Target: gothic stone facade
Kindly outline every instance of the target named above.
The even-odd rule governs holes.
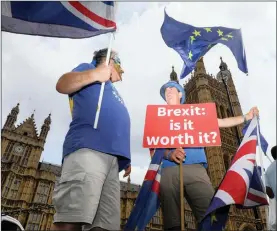
[[[50,164],[39,162],[50,127],[51,121],[50,115],[46,118],[38,135],[33,114],[21,124],[15,127],[15,125],[19,111],[19,104],[12,109],[1,131],[1,139],[2,143],[1,148],[1,212],[6,213],[18,219],[27,230],[49,230],[52,222],[54,211],[51,201],[51,196],[54,188],[56,176],[60,174],[60,167]]]

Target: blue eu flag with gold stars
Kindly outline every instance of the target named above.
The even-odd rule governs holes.
[[[238,67],[243,73],[248,73],[247,63],[246,56],[243,44],[241,30],[237,29],[222,27],[195,27],[188,24],[182,23],[168,16],[165,11],[164,21],[161,30],[161,34],[164,41],[168,47],[172,48],[180,55],[184,62],[184,66],[181,75],[181,79],[186,77],[195,67],[196,63],[200,57],[205,55],[212,47],[219,43],[226,45],[232,52],[237,61]]]

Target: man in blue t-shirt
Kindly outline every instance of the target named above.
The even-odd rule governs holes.
[[[161,206],[163,215],[164,227],[165,230],[181,230],[180,211],[180,182],[179,169],[178,165],[183,161],[183,167],[184,193],[186,200],[187,200],[198,223],[202,220],[214,194],[214,190],[209,177],[205,168],[207,167],[207,161],[204,149],[205,148],[200,147],[196,148],[188,148],[164,149],[164,157],[162,167],[160,186],[160,190]],[[162,98],[166,101],[168,105],[177,105],[185,103],[185,92],[181,85],[175,81],[170,81],[161,87],[160,92]],[[235,126],[252,119],[254,115],[258,115],[258,109],[254,106],[246,115],[221,119],[218,119],[218,125],[222,128]],[[151,155],[153,155],[153,150],[150,151]]]
[[[53,193],[53,202],[56,212],[54,216],[54,222],[52,230],[92,230],[120,230],[120,189],[119,172],[124,169],[125,173],[124,177],[128,176],[131,172],[130,139],[130,119],[129,114],[123,100],[113,84],[113,83],[121,80],[123,71],[119,57],[115,52],[111,52],[110,61],[107,67],[105,63],[107,54],[107,49],[103,49],[95,52],[92,63],[82,63],[70,72],[63,75],[57,82],[56,89],[60,93],[69,95],[70,108],[72,116],[72,120],[63,145],[63,161],[61,177]],[[102,82],[105,82],[102,104],[97,129],[93,128],[97,108],[99,95]]]

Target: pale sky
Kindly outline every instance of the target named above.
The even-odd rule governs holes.
[[[115,83],[128,108],[132,122],[131,134],[132,168],[131,181],[141,185],[150,161],[149,153],[147,149],[142,148],[142,143],[146,105],[151,104],[165,104],[158,93],[161,85],[168,81],[172,64],[179,76],[183,63],[177,52],[166,46],[161,37],[160,30],[164,16],[164,6],[167,5],[167,14],[177,20],[195,26],[222,26],[234,28],[241,28],[247,57],[249,75],[247,76],[238,69],[235,59],[229,49],[222,45],[218,45],[211,49],[204,57],[204,61],[207,72],[216,75],[219,69],[221,55],[231,71],[243,112],[247,113],[252,106],[259,106],[261,130],[269,144],[269,151],[276,142],[276,2],[251,2],[243,3],[239,2],[227,3],[211,2],[201,3],[197,2],[159,3],[130,3],[120,2],[117,8],[118,28],[113,47],[119,54],[125,71],[122,82]],[[39,130],[44,120],[52,112],[52,124],[41,160],[57,164],[61,163],[63,142],[71,119],[67,96],[57,93],[55,89],[56,82],[62,74],[71,70],[80,63],[91,61],[94,51],[108,46],[110,35],[101,35],[93,38],[76,40],[20,35],[2,32],[2,126],[11,109],[20,101],[20,112],[17,123],[18,124],[31,115],[34,109],[36,124]],[[268,166],[269,162],[266,158],[264,164]],[[181,83],[187,81],[182,79]]]

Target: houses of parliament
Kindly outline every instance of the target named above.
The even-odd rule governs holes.
[[[45,118],[44,122],[39,133],[37,130],[33,114],[17,126],[17,117],[20,110],[18,103],[10,112],[2,129],[1,134],[1,139],[2,143],[1,150],[1,212],[9,215],[19,220],[26,230],[49,230],[52,224],[55,211],[52,204],[52,195],[55,184],[59,179],[61,172],[61,166],[56,165],[44,162],[40,162],[40,160],[51,124],[51,115]],[[194,71],[188,81],[183,85],[187,96],[186,103],[201,103],[214,102],[216,106],[218,118],[223,118],[231,116],[231,111],[226,91],[222,83],[217,80],[213,75],[207,74],[202,57],[197,63]],[[208,167],[207,171],[215,188],[219,185],[230,163],[232,157],[238,148],[235,128],[220,129],[221,135],[222,146],[205,148],[208,163]],[[257,230],[258,225],[260,225],[260,230],[266,230],[265,208],[259,208],[256,213],[251,209],[238,209],[234,206],[231,206],[226,230],[240,230],[244,231]],[[141,186],[131,183],[129,177],[128,182],[121,182],[121,227],[123,229],[133,207]],[[235,116],[242,115],[241,107],[232,78],[228,78],[228,83],[231,103]],[[159,209],[148,225],[146,230],[163,230],[163,222],[161,209]],[[195,220],[191,210],[187,202],[185,201],[185,230],[195,230]],[[177,80],[177,75],[173,68],[169,78],[172,80]],[[241,127],[239,127],[239,135],[242,137]]]

